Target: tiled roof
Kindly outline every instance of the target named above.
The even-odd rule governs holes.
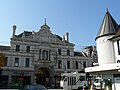
[[[118,25],[109,12],[107,11],[104,18],[98,33],[96,39],[103,36],[108,35],[113,35],[118,31],[119,27]]]

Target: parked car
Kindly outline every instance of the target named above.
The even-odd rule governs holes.
[[[48,89],[44,86],[39,84],[31,84],[26,86],[25,86],[24,90],[46,90]]]

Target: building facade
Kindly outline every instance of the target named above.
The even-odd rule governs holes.
[[[55,87],[59,86],[60,77],[61,73],[74,71],[83,72],[85,67],[91,66],[92,62],[94,62],[93,58],[91,57],[85,56],[81,53],[83,52],[78,52],[74,51],[74,48],[75,44],[69,42],[69,33],[67,33],[61,37],[58,35],[52,33],[49,26],[48,26],[45,21],[45,24],[41,26],[41,27],[37,32],[31,31],[33,32],[27,31],[25,31],[18,35],[16,35],[16,30],[17,28],[14,24],[13,27],[13,34],[11,38],[10,45],[11,46],[0,46],[0,52],[4,53],[5,55],[5,64],[3,68],[2,79],[4,85],[18,85],[22,82],[25,85],[32,83],[42,84],[43,85],[47,87]]]

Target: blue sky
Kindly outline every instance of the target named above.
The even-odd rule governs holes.
[[[31,30],[37,31],[41,28],[39,27],[44,24],[44,20],[46,17],[48,26],[50,26],[51,30],[52,33],[55,34],[62,36],[61,37],[67,32],[69,32],[70,43],[71,42],[75,44],[75,49],[78,50],[86,46],[92,45],[96,45],[95,40],[97,33],[102,22],[104,16],[106,12],[106,8],[110,9],[109,10],[109,11],[118,24],[120,23],[120,4],[119,6],[120,1],[118,0],[0,0],[0,32],[1,30],[0,37],[0,45],[10,45],[10,38],[12,35],[12,27],[14,24],[18,27],[17,28],[16,34],[19,34],[24,31],[33,31]]]

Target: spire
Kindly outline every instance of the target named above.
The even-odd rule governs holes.
[[[46,21],[46,17],[45,20],[45,24],[41,26],[41,29],[49,29],[51,28],[47,25]]]
[[[109,12],[107,7],[106,11]]]
[[[45,25],[47,25],[46,22],[46,17],[45,20]]]
[[[107,35],[114,35],[118,30],[118,25],[114,19],[109,12],[107,8],[106,13],[103,20],[100,28],[96,38],[95,40],[100,37]]]

